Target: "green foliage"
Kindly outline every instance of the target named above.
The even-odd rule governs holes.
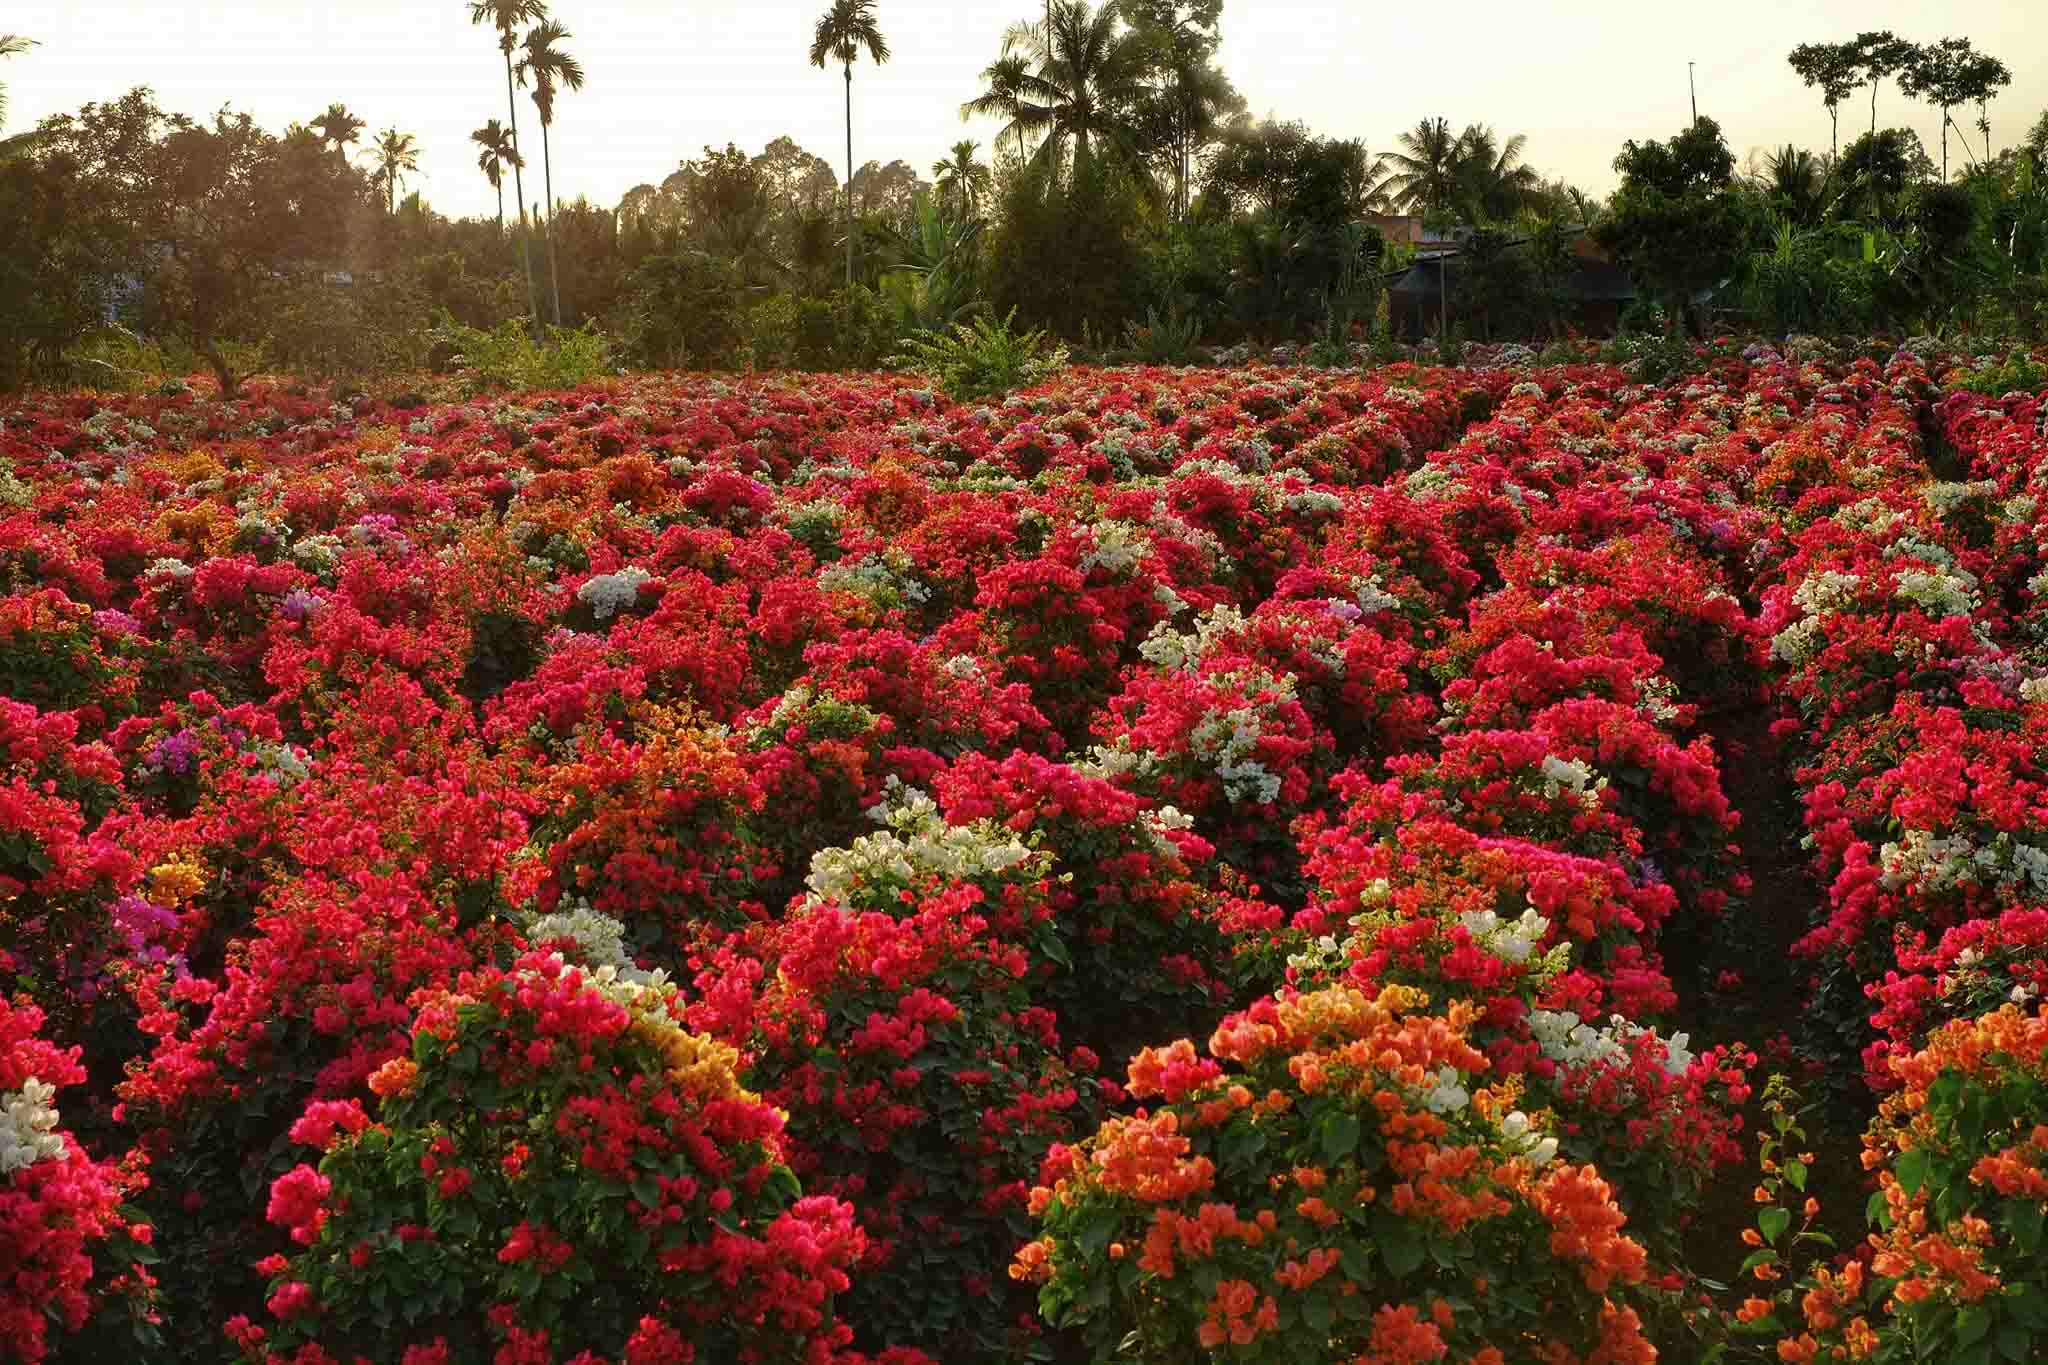
[[[759,301],[746,311],[742,319],[739,359],[752,368],[767,370],[789,369],[813,371],[873,368],[899,335],[884,300],[873,291],[858,285],[822,296],[777,293]]]
[[[1766,334],[1781,336],[1793,333],[1852,332],[1869,328],[1875,303],[1873,267],[1861,254],[1862,234],[1849,224],[1802,231],[1790,223],[1779,223],[1768,248],[1749,255],[1737,283],[1737,297],[1749,315]]]
[[[1605,347],[1602,360],[1627,367],[1635,378],[1644,383],[1661,384],[1699,372],[1706,368],[1707,358],[1701,349],[1683,335],[1666,331],[1624,334]]]
[[[1082,163],[1067,178],[1037,167],[1015,176],[1004,195],[990,244],[987,295],[996,310],[1019,313],[1029,325],[1045,328],[1063,337],[1079,337],[1084,322],[1112,335],[1141,313],[1148,295],[1143,244],[1152,218],[1143,187],[1127,169],[1100,158]]]
[[[2035,360],[2024,351],[2013,350],[2002,363],[1982,366],[1950,375],[1947,381],[1949,387],[1966,390],[1995,398],[2011,393],[2037,394],[2048,390],[2048,365]]]
[[[1122,345],[1132,358],[1143,364],[1180,366],[1195,363],[1199,358],[1200,322],[1178,299],[1168,300],[1163,310],[1157,306],[1147,307],[1145,322],[1126,324]]]
[[[1683,316],[1697,293],[1714,288],[1733,275],[1755,223],[1749,204],[1732,186],[1733,159],[1714,120],[1703,118],[1663,143],[1629,141],[1614,163],[1623,180],[1608,212],[1593,229],[1594,239],[1628,266],[1641,289],[1660,298],[1673,318]]]
[[[634,273],[626,332],[627,352],[636,364],[654,368],[714,369],[732,365],[741,339],[744,313],[742,280],[734,263],[703,252],[682,250],[649,258]]]
[[[961,402],[1001,395],[1035,383],[1068,364],[1067,347],[1050,339],[1044,330],[1019,331],[1013,328],[1015,309],[1000,319],[987,314],[950,332],[925,332],[907,339],[905,352],[890,359],[890,364],[930,376],[949,397]]]
[[[591,323],[576,329],[546,327],[543,340],[536,342],[521,320],[510,320],[489,331],[469,327],[446,317],[434,335],[437,343],[452,350],[451,365],[470,372],[472,385],[479,389],[543,390],[572,388],[613,372],[607,339]]]

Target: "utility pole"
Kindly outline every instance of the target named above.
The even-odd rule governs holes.
[[[1695,61],[1688,61],[1688,83],[1691,96],[1692,121],[1695,126],[1698,120],[1696,86],[1694,78]]]

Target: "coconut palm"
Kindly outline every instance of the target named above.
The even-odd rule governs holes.
[[[958,216],[974,216],[978,214],[981,203],[992,187],[992,174],[989,167],[976,158],[978,144],[971,140],[963,140],[953,144],[951,157],[934,163],[931,169],[940,201],[950,206]]]
[[[530,313],[538,327],[539,313],[526,230],[526,208],[520,171],[523,163],[518,152],[515,82],[512,56],[516,43],[514,32],[520,25],[545,19],[547,10],[543,0],[468,0],[470,18],[473,25],[487,25],[495,29],[504,63],[508,103],[509,131],[515,154],[513,165],[516,198],[519,211],[522,263],[526,282]]]
[[[887,63],[891,51],[879,28],[874,11],[875,0],[832,0],[831,6],[818,20],[809,54],[812,65],[824,70],[829,60],[842,63],[845,85],[846,117],[846,190],[845,211],[847,262],[847,285],[850,289],[854,280],[853,173],[851,130],[851,68],[864,48],[875,65]]]
[[[322,143],[344,158],[348,146],[357,142],[366,123],[339,103],[331,103],[323,113],[310,122],[310,126],[320,137]]]
[[[502,199],[502,176],[505,166],[521,164],[516,148],[508,131],[499,120],[492,118],[482,127],[472,132],[470,139],[480,147],[477,165],[497,193],[497,222],[501,234],[504,226]]]
[[[1468,125],[1458,140],[1458,179],[1462,193],[1459,197],[1468,218],[1506,220],[1532,201],[1541,189],[1541,176],[1521,159],[1527,138],[1519,133],[1502,142],[1490,127],[1480,124]]]
[[[1823,214],[1831,171],[1828,163],[1811,152],[1788,143],[1763,157],[1761,166],[1752,178],[1791,224],[1801,229],[1816,224]]]
[[[34,41],[24,36],[13,34],[0,34],[0,57],[19,55],[35,44]],[[0,82],[0,123],[4,123],[7,108],[5,84]]]
[[[415,136],[389,127],[379,134],[370,152],[376,168],[373,174],[373,184],[382,184],[386,197],[388,214],[394,214],[398,189],[406,173],[418,170],[419,149]]]
[[[1400,134],[1397,140],[1402,150],[1387,154],[1393,171],[1389,186],[1399,206],[1406,212],[1439,212],[1451,208],[1460,197],[1460,168],[1464,159],[1461,139],[1450,130],[1447,119],[1441,117],[1421,120],[1415,127]]]
[[[1023,101],[1023,88],[1032,75],[1030,61],[1021,51],[1012,50],[1007,42],[1003,53],[980,74],[985,87],[984,93],[962,105],[961,114],[963,121],[977,115],[1004,118],[1007,125],[997,136],[995,145],[1000,148],[1004,134],[1011,137],[1016,155],[1022,160],[1025,152],[1025,130],[1014,118]]]
[[[1086,159],[1097,142],[1130,151],[1131,130],[1123,116],[1141,93],[1148,57],[1138,36],[1121,28],[1121,14],[1113,0],[1093,9],[1085,0],[1061,0],[1050,7],[1046,26],[1015,26],[1008,32],[1000,59],[984,70],[985,92],[962,106],[963,116],[998,116],[1009,120],[1004,131],[1022,140],[1030,134],[1042,137],[1037,156],[1043,165],[1060,165],[1070,144],[1077,164]]]
[[[555,326],[563,325],[555,242],[551,229],[556,207],[552,192],[549,132],[558,85],[574,91],[582,89],[585,77],[579,62],[559,45],[572,36],[558,21],[546,20],[538,24],[525,35],[522,52],[516,70],[521,83],[531,80],[534,86],[533,97],[543,132],[544,180],[547,208],[546,224],[552,309]]]

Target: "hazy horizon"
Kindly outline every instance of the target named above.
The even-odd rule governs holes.
[[[2012,145],[2048,104],[2048,80],[2021,0],[1955,0],[1931,18],[1912,0],[1736,0],[1673,11],[1614,0],[1556,4],[1470,0],[1454,17],[1303,0],[1225,0],[1221,63],[1256,115],[1300,120],[1320,134],[1361,138],[1374,153],[1393,150],[1398,133],[1433,115],[1529,135],[1525,159],[1542,173],[1602,195],[1614,188],[1611,161],[1624,140],[1667,137],[1689,118],[1686,61],[1696,62],[1700,112],[1718,119],[1737,158],[1789,141],[1825,151],[1829,118],[1784,61],[1792,46],[1888,27],[1915,41],[1962,35],[2012,67],[2015,83],[1990,107],[1993,149]],[[39,43],[5,64],[10,131],[147,84],[165,109],[202,117],[226,103],[275,130],[340,101],[365,120],[364,142],[389,125],[413,133],[421,143],[420,175],[407,183],[442,214],[491,215],[496,196],[477,169],[469,131],[506,112],[503,66],[492,34],[470,25],[464,0],[364,0],[350,9],[244,0],[195,0],[179,5],[118,0],[74,0],[74,4],[17,6],[0,24]],[[583,92],[559,95],[552,133],[556,197],[613,206],[632,185],[658,182],[707,144],[755,151],[784,134],[845,172],[841,75],[809,66],[809,34],[825,0],[697,0],[686,4],[553,0],[590,81]],[[858,63],[853,78],[854,162],[905,160],[923,174],[963,136],[989,150],[998,123],[958,118],[1009,23],[1042,12],[1033,0],[878,0],[879,20],[895,54],[886,66]],[[1877,110],[1881,126],[1912,126],[1939,161],[1939,115],[1886,85]],[[531,168],[526,198],[540,200],[538,131],[530,98],[520,92],[520,131]],[[1868,95],[1855,95],[1841,109],[1843,142],[1869,126]],[[1973,140],[1975,109],[1956,113]],[[1965,162],[1951,132],[1951,164]]]

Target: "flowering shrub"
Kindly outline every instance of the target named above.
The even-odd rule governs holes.
[[[1966,1302],[1944,1276],[1965,1262],[2026,1286],[2023,1199],[1917,1160],[2031,1162],[2032,1062],[1957,1065],[1964,1089],[1899,1068],[1956,1038],[2004,1036],[2048,984],[2042,709],[2048,705],[2048,459],[2040,395],[1943,391],[1968,369],[1923,339],[1884,360],[1731,344],[1671,374],[1497,354],[1482,369],[1066,368],[1028,390],[956,404],[909,376],[620,377],[585,389],[387,400],[307,389],[17,397],[0,411],[0,986],[88,1079],[10,1084],[11,1153],[67,1146],[12,1173],[132,1197],[150,1238],[81,1232],[71,1298],[30,1268],[0,1276],[0,1298],[39,1306],[48,1351],[114,1357],[138,1322],[178,1359],[244,1355],[553,1358],[1035,1359],[1121,1345],[1165,1358],[1630,1359],[1704,1355],[1723,1309],[1752,1313],[1731,1349],[1847,1345],[1790,1299],[1754,1314],[1739,1298],[1861,1273],[1871,1338],[1962,1358],[2031,1326],[2003,1288]],[[1733,1298],[1714,1288],[1760,1056],[1821,1086],[1838,1116],[1892,1095],[1870,1140],[1922,1228],[1825,1268],[1757,1261]],[[1821,1248],[1850,1162],[1833,1123],[1808,1161],[1775,1126],[1760,1251]],[[719,1059],[683,1084],[631,1024],[569,1058],[564,1027],[625,1017]],[[1210,1192],[1132,1191],[1171,1118],[1174,1180],[1213,1162]],[[667,1162],[745,1167],[695,1180],[728,1208],[682,1202]],[[522,1133],[473,1102],[485,1060],[504,1109],[553,1117]],[[654,1163],[617,1178],[599,1111]],[[1825,1215],[1790,1208],[1794,1161],[1832,1201]],[[1784,854],[1778,789],[1790,789],[1807,845]],[[1176,1273],[1138,1269],[1158,1213]],[[714,1110],[736,1135],[686,1138]]]
[[[1130,1066],[1130,1094],[1158,1105],[1109,1122],[1086,1144],[1055,1154],[1032,1200],[1046,1231],[1021,1251],[1011,1273],[1039,1284],[1042,1310],[1055,1322],[1075,1322],[1101,1352],[1118,1346],[1144,1360],[1264,1358],[1655,1360],[1638,1309],[1650,1264],[1596,1170],[1558,1161],[1557,1143],[1514,1107],[1512,1087],[1488,1088],[1486,1059],[1467,1040],[1469,1005],[1431,1014],[1423,992],[1389,986],[1373,997],[1343,986],[1272,1001],[1225,1021],[1203,1057],[1187,1042],[1141,1052]]]
[[[62,1123],[56,1103],[57,1092],[86,1080],[75,1049],[63,1050],[36,1036],[43,1018],[36,1008],[11,1006],[0,998],[0,1359],[34,1363],[63,1351],[69,1339],[92,1327],[100,1349],[119,1350],[158,1345],[154,1328],[153,1227],[122,1199],[143,1181],[138,1174],[92,1159]],[[128,1327],[126,1343],[113,1334],[118,1326]]]
[[[781,1117],[738,1084],[732,1050],[683,1029],[673,988],[606,968],[587,973],[552,956],[527,955],[509,972],[488,968],[421,1002],[410,1048],[371,1075],[376,1115],[355,1101],[315,1101],[290,1128],[305,1158],[270,1184],[265,1219],[285,1231],[294,1250],[266,1258],[268,1327],[238,1317],[227,1332],[250,1359],[304,1359],[309,1342],[327,1351],[452,1360],[556,1359],[583,1350],[621,1359],[825,1360],[844,1335],[832,1307],[865,1243],[843,1202],[801,1193],[782,1156]]]

